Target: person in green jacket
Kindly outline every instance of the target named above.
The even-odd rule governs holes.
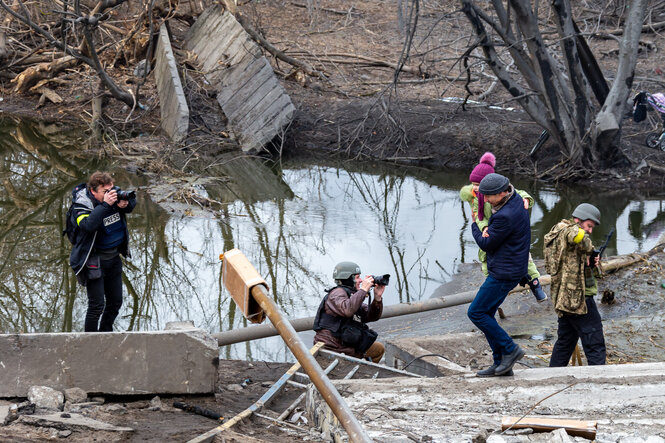
[[[487,236],[487,228],[492,212],[492,206],[485,199],[478,189],[480,181],[487,175],[494,172],[496,160],[495,156],[490,152],[486,152],[481,156],[479,164],[475,166],[469,177],[471,183],[463,187],[460,191],[460,196],[461,200],[469,203],[479,229],[483,232],[483,236]],[[519,283],[523,285],[528,285],[537,301],[542,302],[546,300],[547,296],[539,282],[540,274],[533,260],[529,256],[528,269],[528,275]],[[524,207],[528,210],[533,206],[534,200],[527,192],[520,190],[515,191],[524,199]],[[488,274],[486,252],[479,249],[478,254],[478,259],[481,264],[482,272],[486,277]],[[483,211],[478,211],[480,207]]]

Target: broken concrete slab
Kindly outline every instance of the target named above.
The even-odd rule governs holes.
[[[88,431],[92,430],[97,431],[124,432],[133,432],[133,428],[116,426],[108,423],[86,417],[82,415],[72,413],[68,414],[58,413],[57,414],[37,415],[24,415],[19,418],[17,422],[29,425],[36,426],[52,427],[61,430],[84,431]]]
[[[189,109],[180,78],[176,61],[173,52],[165,23],[161,23],[155,55],[155,79],[160,101],[161,127],[170,137],[176,144],[186,138],[188,132],[189,118]]]
[[[552,370],[546,368],[515,370],[515,377],[469,378],[462,375],[420,379],[406,378],[334,381],[335,386],[373,440],[397,439],[396,428],[418,439],[430,438],[434,441],[470,441],[486,434],[486,430],[501,430],[501,416],[541,416],[598,421],[597,441],[610,441],[612,435],[645,437],[662,433],[664,421],[662,411],[665,406],[665,363],[620,365],[559,368]],[[312,421],[340,442],[346,435],[316,389],[309,388],[307,398],[307,409]],[[540,374],[537,378],[529,375],[532,371]]]
[[[9,414],[11,406],[11,404],[0,404],[0,424],[4,423],[6,418]]]
[[[0,335],[0,397],[25,397],[30,387],[34,385],[46,385],[58,390],[78,387],[88,392],[125,395],[170,393],[177,394],[213,393],[217,379],[218,355],[217,342],[207,332],[197,329],[172,331],[108,333],[69,333],[13,334]]]
[[[429,377],[458,374],[470,373],[469,367],[475,367],[490,361],[487,342],[482,334],[475,332],[431,336],[388,340],[385,345],[386,349],[385,357],[387,365],[399,369],[403,369],[408,365],[407,371]]]
[[[258,153],[272,140],[283,135],[284,130],[290,125],[296,109],[286,91],[281,84],[261,50],[232,14],[220,5],[216,4],[206,8],[188,32],[185,41],[185,49],[197,55],[200,68],[204,73],[206,79],[217,91],[217,100],[225,115],[244,152]]]

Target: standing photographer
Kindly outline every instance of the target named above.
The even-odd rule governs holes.
[[[74,271],[80,284],[87,287],[88,305],[84,328],[85,332],[112,331],[114,321],[118,314],[122,303],[122,265],[120,254],[129,258],[128,242],[129,237],[125,215],[133,210],[136,204],[135,193],[123,191],[114,186],[113,179],[109,173],[97,171],[90,176],[87,186],[79,185],[74,189],[70,223],[75,227],[73,247],[70,256],[70,264]]]
[[[359,266],[352,262],[340,262],[334,267],[333,278],[338,286],[328,290],[318,309],[313,328],[316,332],[313,343],[323,342],[326,349],[359,358],[370,358],[375,364],[380,361],[385,351],[384,345],[376,341],[377,333],[367,327],[365,323],[378,320],[381,316],[383,308],[382,296],[386,285],[375,284],[373,276],[367,276],[361,280]],[[369,296],[371,287],[374,287],[374,300],[370,303],[363,303],[364,299]]]

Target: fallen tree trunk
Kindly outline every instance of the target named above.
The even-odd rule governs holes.
[[[382,314],[381,319],[445,308],[470,303],[478,292],[474,290],[430,299],[423,301],[385,306]],[[220,346],[274,336],[279,334],[272,325],[265,324],[212,334]],[[603,272],[612,272],[645,260],[656,253],[663,252],[664,243],[660,243],[646,253],[635,253],[616,257],[603,264],[602,268]],[[289,321],[297,332],[312,330],[314,322],[314,317],[306,317]],[[541,285],[548,285],[552,282],[550,275],[543,275],[540,279]],[[519,286],[510,291],[512,293],[521,292],[529,289]]]
[[[56,76],[61,72],[77,65],[78,61],[74,56],[66,56],[47,63],[41,63],[27,68],[15,77],[11,82],[15,83],[14,92],[23,93],[29,91],[32,86],[42,80],[54,78]]]

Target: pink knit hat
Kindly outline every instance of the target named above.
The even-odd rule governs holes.
[[[486,152],[481,156],[479,164],[475,166],[469,177],[470,182],[474,182],[479,183],[487,175],[495,172],[494,168],[496,161],[495,156],[490,152]]]

